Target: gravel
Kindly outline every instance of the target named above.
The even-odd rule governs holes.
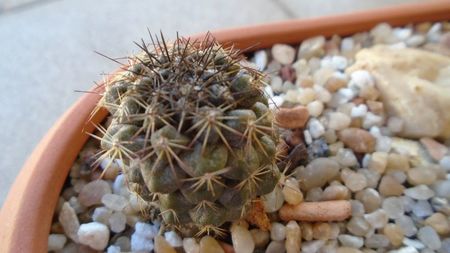
[[[282,176],[274,191],[260,198],[272,228],[268,232],[249,224],[242,220],[224,229],[232,235],[222,239],[233,245],[236,252],[305,252],[367,253],[378,252],[405,253],[450,252],[450,151],[450,142],[424,135],[410,140],[402,133],[411,125],[399,116],[391,115],[381,99],[384,91],[378,89],[378,79],[368,70],[354,70],[355,56],[362,49],[377,43],[389,44],[392,48],[419,47],[440,52],[445,55],[449,48],[444,42],[450,35],[450,23],[427,23],[394,28],[387,24],[379,24],[370,31],[343,38],[336,36],[329,39],[320,36],[304,40],[299,46],[276,44],[272,48],[255,52],[251,59],[257,68],[267,72],[265,92],[270,98],[270,109],[283,108],[275,115],[284,136],[288,136],[289,152],[296,145],[304,145],[308,161],[300,161]],[[64,252],[99,250],[110,253],[123,252],[185,252],[189,253],[224,252],[218,241],[209,235],[199,238],[183,238],[177,232],[161,227],[159,218],[151,211],[142,216],[142,210],[152,210],[128,190],[125,176],[120,173],[121,161],[113,160],[113,169],[99,180],[100,171],[91,169],[92,149],[99,149],[99,144],[94,140],[90,140],[73,166],[65,188],[62,192],[48,240],[49,251]],[[351,218],[337,222],[323,222],[281,221],[278,212],[285,205],[297,205],[303,202],[329,201],[349,199],[351,206]],[[105,158],[100,163],[100,170],[112,161]]]

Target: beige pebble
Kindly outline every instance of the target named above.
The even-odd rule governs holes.
[[[165,240],[163,236],[159,235],[157,235],[154,240],[154,249],[155,253],[176,253],[176,250]]]
[[[303,200],[303,195],[299,188],[299,184],[296,178],[287,178],[285,182],[282,192],[285,200],[288,204],[295,205],[300,204]]]
[[[391,153],[389,153],[387,163],[387,171],[392,171],[397,170],[404,171],[408,171],[410,168],[409,162],[407,156],[399,154]]]
[[[354,128],[348,128],[343,130],[338,133],[339,138],[344,144],[350,148],[355,152],[362,153],[369,153],[373,152],[375,148],[376,140],[368,131],[362,129]]]
[[[331,228],[329,224],[327,223],[315,223],[312,228],[313,230],[313,238],[319,240],[325,240],[325,241],[329,239],[331,234]]]
[[[368,168],[371,170],[375,171],[380,174],[382,174],[384,173],[386,169],[387,163],[388,154],[384,152],[374,152],[371,156],[368,163]]]
[[[448,152],[448,148],[440,143],[431,138],[421,138],[420,141],[424,147],[425,147],[428,152],[428,153],[434,160],[438,161],[442,159],[447,153]]]
[[[289,221],[286,226],[286,239],[285,244],[286,252],[289,253],[296,253],[300,252],[301,248],[301,229],[299,225],[298,225],[296,221]]]
[[[450,223],[446,216],[444,214],[440,213],[435,213],[429,217],[425,220],[425,224],[430,226],[434,228],[439,235],[444,236],[448,235],[450,232]]]
[[[224,249],[222,247],[213,237],[209,236],[204,236],[200,241],[200,253],[207,253],[214,252],[221,253],[225,253]]]
[[[268,231],[264,231],[260,229],[251,229],[250,232],[252,236],[256,248],[262,248],[266,246],[269,243],[270,239],[270,234]]]
[[[333,76],[329,78],[324,85],[325,88],[329,91],[334,93],[335,92],[338,90],[347,86],[347,81],[341,78],[338,78]]]
[[[289,108],[281,108],[276,112],[275,119],[276,125],[277,123],[280,127],[287,128],[303,128],[305,125],[309,117],[309,113],[307,108],[303,106],[295,106],[297,107]]]
[[[379,193],[384,196],[400,196],[403,194],[405,187],[396,180],[393,176],[389,175],[385,175],[381,180],[379,186]]]
[[[407,174],[407,182],[415,186],[423,184],[426,185],[430,185],[434,183],[437,179],[437,176],[435,171],[434,170],[427,167],[416,167],[418,168],[413,168],[408,171]]]
[[[298,205],[294,206],[288,205],[284,205],[279,211],[280,218],[285,221],[295,220],[302,221],[310,221],[314,222],[327,221],[339,221],[347,219],[351,214],[351,206],[349,201],[343,200],[336,200],[334,201],[310,202],[304,202]]]
[[[322,196],[322,200],[346,200],[350,199],[351,195],[351,194],[348,188],[342,185],[330,185],[324,189]]]
[[[404,238],[404,233],[402,229],[399,225],[391,223],[389,223],[383,228],[383,232],[385,235],[389,240],[393,246],[397,247],[401,245]]]
[[[313,238],[313,234],[312,225],[311,223],[303,222],[301,223],[300,224],[302,238],[306,241],[311,241]]]

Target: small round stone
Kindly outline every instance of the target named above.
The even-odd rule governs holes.
[[[319,249],[323,247],[325,245],[325,241],[321,240],[313,240],[315,241],[311,241],[303,243],[302,244],[302,248],[301,252],[304,253],[314,253],[319,252]]]
[[[383,209],[379,209],[371,213],[367,214],[364,215],[365,220],[372,226],[370,227],[377,229],[382,228],[386,225],[388,221],[388,217],[386,213]]]
[[[319,240],[325,240],[325,241],[329,239],[331,234],[331,228],[329,224],[327,223],[316,223],[314,224],[313,225],[313,238]]]
[[[297,180],[294,178],[289,178],[285,180],[285,183],[282,192],[285,200],[288,204],[293,205],[295,205],[300,204],[303,200],[303,195],[299,188],[299,184]]]
[[[389,223],[383,228],[383,232],[384,234],[389,240],[393,246],[397,247],[401,245],[404,238],[404,234],[403,230],[399,225],[391,223]]]
[[[397,224],[402,230],[405,236],[410,237],[416,234],[417,233],[417,229],[413,221],[409,216],[403,215],[396,219],[395,220],[395,224]]]
[[[429,248],[433,250],[437,250],[442,247],[441,246],[441,241],[439,236],[434,229],[430,226],[425,226],[421,228],[420,228],[417,235],[421,242],[427,246]]]
[[[437,177],[435,171],[430,169],[426,167],[417,167],[410,169],[407,173],[407,177],[408,183],[409,183],[415,186],[422,184],[426,185],[430,185],[434,183],[436,181]]]
[[[301,234],[303,239],[307,241],[309,241],[313,239],[313,233],[312,224],[304,222],[302,222],[301,224],[300,222]]]
[[[382,201],[379,193],[374,189],[370,188],[367,188],[357,193],[355,196],[356,199],[361,201],[363,203],[365,211],[368,212],[372,212],[378,209],[381,205],[381,201]]]
[[[395,219],[401,217],[404,213],[404,207],[402,202],[400,198],[394,197],[389,197],[385,199],[384,199],[382,204],[382,208],[386,213],[389,218]]]
[[[265,251],[265,253],[274,253],[285,252],[285,243],[281,241],[271,241]]]
[[[111,192],[111,188],[109,184],[105,181],[103,180],[96,180],[88,183],[82,188],[79,194],[78,199],[83,206],[88,207],[94,205],[103,203],[101,201],[102,197],[106,194],[110,194]]]
[[[302,168],[298,170],[298,175],[302,180],[300,184],[301,189],[306,191],[311,189],[315,187],[321,187],[325,185],[329,181],[337,176],[339,172],[339,164],[332,159],[328,158],[317,158],[310,162],[307,166]]]
[[[112,232],[119,233],[125,230],[126,224],[126,216],[121,212],[115,212],[109,217],[108,221],[110,228]]]
[[[193,238],[184,238],[183,241],[183,248],[186,253],[199,253],[200,249],[200,247],[196,240]]]
[[[356,192],[361,190],[367,187],[367,181],[366,177],[362,174],[351,171],[347,174],[349,175],[344,176],[342,173],[341,176],[345,184],[345,186],[349,188],[352,192]]]
[[[368,167],[369,169],[377,172],[380,174],[384,173],[385,170],[387,165],[387,160],[388,154],[384,152],[374,152],[371,156],[368,163]]]
[[[386,236],[382,234],[375,234],[365,239],[365,246],[369,248],[376,248],[374,249],[384,248],[388,247],[390,242]]]
[[[286,237],[286,227],[282,223],[274,222],[273,222],[271,226],[270,236],[273,241],[281,241],[285,239]]]
[[[391,175],[386,175],[382,177],[382,178],[379,185],[379,190],[380,194],[387,197],[390,196],[400,196],[403,194],[405,187],[400,183]]]
[[[157,235],[154,240],[154,249],[155,253],[176,253],[176,250],[165,240],[163,236],[159,235]]]
[[[258,248],[262,248],[266,246],[270,241],[270,234],[268,231],[264,231],[260,229],[251,229],[250,232],[255,243],[255,247]]]
[[[323,103],[321,101],[315,100],[308,104],[307,107],[309,114],[313,117],[317,117],[321,115],[323,111],[324,107]]]
[[[340,112],[333,112],[328,115],[328,128],[335,130],[342,130],[346,128],[350,125],[351,121],[351,118],[345,114]]]
[[[324,189],[322,196],[322,200],[343,200],[350,199],[351,194],[348,188],[342,185],[330,185]]]
[[[181,247],[183,246],[183,243],[182,239],[176,232],[172,231],[168,231],[164,233],[164,237],[167,242],[174,248]]]
[[[376,140],[368,131],[362,129],[356,128],[348,128],[339,132],[338,136],[341,141],[355,152],[364,153],[369,153],[373,152],[375,148]]]
[[[67,240],[67,238],[65,235],[61,234],[50,234],[48,238],[48,251],[57,251],[62,250]]]
[[[213,237],[209,236],[204,236],[200,241],[200,249],[199,253],[207,253],[214,252],[221,253],[225,253],[223,249],[220,245]]]
[[[101,223],[95,222],[83,224],[82,223],[78,231],[78,236],[79,242],[92,248],[96,250],[104,250],[107,246],[109,239],[109,230],[107,226]]]
[[[344,167],[352,167],[358,165],[358,162],[356,157],[351,149],[347,149],[344,148],[340,149],[339,149],[336,155],[337,160],[340,165]]]
[[[281,108],[276,112],[275,117],[275,121],[280,127],[287,128],[295,129],[296,128],[303,128],[305,125],[309,117],[309,113],[307,108],[303,106],[297,106],[293,108]]]
[[[122,196],[114,194],[104,194],[101,200],[104,205],[109,208],[115,211],[121,211],[127,206],[128,202],[126,198]]]
[[[434,191],[425,185],[420,185],[413,187],[409,188],[404,191],[405,195],[417,200],[425,200],[429,199],[435,195]]]
[[[255,247],[255,243],[253,239],[252,235],[248,229],[240,224],[236,223],[234,223],[231,227],[230,232],[231,230],[231,236],[234,250],[237,252],[242,253],[252,253]]]
[[[286,226],[286,239],[285,244],[286,252],[289,253],[295,253],[300,252],[301,248],[301,231],[300,227],[297,223],[296,221],[289,221]]]
[[[429,217],[425,220],[425,224],[426,224],[432,227],[439,235],[444,236],[449,234],[450,232],[450,222],[446,216],[444,214],[440,213],[435,213]]]
[[[292,47],[288,45],[284,44],[275,44],[272,48],[271,53],[272,51],[272,56],[275,60],[284,65],[292,64],[295,58],[295,49]]]
[[[64,203],[59,214],[58,219],[63,228],[66,235],[68,237],[74,241],[74,242],[78,242],[78,237],[77,233],[79,229],[80,225],[78,218],[75,211],[70,205],[68,202],[64,202]]]
[[[267,213],[271,213],[279,210],[282,206],[284,202],[284,198],[281,187],[277,185],[274,189],[273,191],[268,194],[262,196],[261,198],[263,202],[264,208]]]
[[[357,248],[361,248],[364,244],[364,239],[361,237],[351,235],[347,234],[342,234],[338,236],[338,239],[341,244],[346,247]]]
[[[347,228],[353,235],[360,236],[364,236],[369,232],[371,228],[369,223],[362,217],[352,217],[348,223],[347,224]]]

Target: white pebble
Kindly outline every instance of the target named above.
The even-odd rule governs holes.
[[[143,237],[150,238],[154,238],[158,233],[159,228],[155,225],[151,225],[147,223],[141,222],[137,222],[135,225],[135,233]]]
[[[355,248],[360,248],[362,247],[364,243],[364,239],[361,237],[359,237],[347,234],[342,234],[338,236],[339,243],[340,242],[343,246]]]
[[[195,239],[193,238],[184,238],[183,241],[183,248],[186,253],[199,253],[200,249],[199,245]]]
[[[438,234],[436,232],[431,226],[426,226],[421,228],[420,228],[418,233],[418,237],[421,241],[423,243],[429,248],[435,250],[441,248],[441,241]]]
[[[331,63],[334,69],[341,70],[345,70],[346,66],[347,68],[348,63],[347,59],[345,57],[337,55],[336,55],[331,58]]]
[[[404,190],[404,194],[414,199],[421,200],[426,200],[434,196],[435,195],[434,191],[429,188],[428,186],[424,185],[417,185],[419,186],[412,187]]]
[[[121,211],[127,206],[128,202],[126,198],[122,196],[114,194],[105,194],[102,198],[101,200],[104,205],[109,208],[115,211]]]
[[[319,85],[314,85],[313,88],[315,92],[315,96],[317,100],[323,103],[329,103],[332,97],[331,93],[326,89],[323,87]]]
[[[312,137],[316,139],[323,135],[325,133],[325,129],[323,125],[322,125],[320,121],[314,118],[311,118],[309,121],[309,131]]]
[[[121,253],[121,250],[119,246],[116,246],[112,245],[108,247],[106,253]]]
[[[285,239],[286,235],[286,229],[285,225],[282,224],[277,222],[273,222],[271,226],[270,236],[273,241],[281,241]]]
[[[424,249],[425,247],[425,246],[421,241],[417,240],[410,239],[408,238],[404,238],[402,242],[403,242],[403,244],[408,246],[413,247],[420,250],[420,249]]]
[[[126,186],[126,180],[125,175],[121,174],[115,178],[112,188],[113,188],[113,193],[116,194],[120,195],[124,195],[124,192],[129,192],[128,188]]]
[[[404,208],[403,203],[401,199],[396,197],[389,197],[383,200],[382,207],[383,209],[386,213],[389,218],[395,219],[401,217],[404,213]]]
[[[409,246],[405,247],[403,247],[396,250],[389,251],[388,253],[419,253],[416,248]]]
[[[339,149],[336,155],[337,160],[340,165],[344,167],[352,167],[356,165],[357,165],[358,162],[356,156],[355,156],[353,151],[350,149],[340,148],[342,149]]]
[[[281,187],[280,186],[276,186],[272,192],[261,197],[264,205],[265,211],[269,213],[277,211],[281,208],[284,202],[284,199]]]
[[[312,138],[311,133],[307,130],[305,130],[304,133],[304,137],[306,144],[310,145],[312,142]]]
[[[290,64],[294,61],[295,57],[295,53],[296,51],[292,46],[284,44],[275,44],[272,48],[272,55],[275,60],[284,65],[286,65]]]
[[[111,216],[113,211],[106,207],[102,207],[104,206],[95,208],[94,213],[93,211],[92,217],[93,221],[95,221],[108,225],[109,219]]]
[[[426,40],[426,39],[423,35],[419,34],[415,34],[406,40],[406,44],[411,47],[416,47],[422,45]]]
[[[61,234],[50,234],[48,238],[48,251],[57,251],[63,249],[64,246],[67,240],[67,238],[65,235]]]
[[[307,105],[307,108],[309,113],[312,117],[316,117],[320,116],[323,111],[324,107],[323,103],[321,101],[315,100]]]
[[[392,32],[393,32],[393,34],[398,40],[403,41],[407,40],[412,34],[412,29],[410,28],[394,28]]]
[[[319,249],[325,245],[325,241],[321,240],[313,240],[315,241],[310,241],[303,243],[302,244],[302,253],[315,253],[319,251]]]
[[[427,200],[418,200],[415,205],[412,206],[412,213],[418,217],[424,218],[429,216],[433,214],[433,211],[431,206]]]
[[[356,118],[360,117],[364,117],[366,114],[368,110],[367,106],[365,104],[361,104],[352,108],[351,113],[351,117]]]
[[[165,240],[173,247],[175,248],[183,246],[183,242],[182,239],[176,232],[172,231],[169,231],[164,233]]]
[[[416,234],[417,233],[417,229],[415,226],[414,222],[409,216],[403,215],[396,219],[395,218],[395,223],[401,227],[403,231],[405,236],[410,237]]]
[[[79,229],[77,235],[78,233],[79,242],[92,248],[96,250],[104,250],[108,244],[109,238],[109,230],[107,226],[101,223],[97,222],[92,222],[90,223],[82,224]]]
[[[333,112],[329,114],[328,123],[328,128],[335,130],[342,130],[346,128],[350,125],[351,121],[351,118],[345,114],[340,112]]]
[[[267,64],[268,60],[268,55],[266,51],[264,50],[260,50],[256,52],[255,51],[254,57],[253,59],[256,65],[260,71],[264,70]]]
[[[351,73],[351,77],[349,85],[350,87],[355,86],[359,88],[360,89],[364,87],[365,86],[374,86],[375,82],[373,77],[372,76],[368,71],[364,70],[358,70]]]
[[[269,107],[270,109],[274,109],[278,108],[282,105],[284,101],[284,97],[282,96],[273,96],[269,101]]]
[[[344,51],[349,51],[353,50],[354,46],[354,41],[352,37],[345,37],[347,38],[343,38],[341,42],[341,51],[346,52]]]
[[[379,127],[383,125],[383,117],[377,115],[371,112],[367,112],[364,118],[363,123],[363,128],[368,129],[369,129],[374,126],[378,126]]]
[[[118,233],[122,232],[125,229],[126,225],[126,216],[121,212],[114,212],[109,218],[109,223],[111,231]]]
[[[149,238],[144,237],[138,234],[134,233],[131,237],[131,251],[136,252],[151,252],[154,248],[153,240]]]
[[[439,165],[445,170],[448,172],[450,172],[450,156],[448,155],[446,156],[445,156],[439,161]]]

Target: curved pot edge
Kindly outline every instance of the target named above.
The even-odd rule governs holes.
[[[86,123],[99,98],[92,94],[85,94],[59,119],[37,146],[25,164],[9,192],[0,214],[2,225],[0,232],[0,252],[45,252],[47,248],[47,239],[51,221],[58,196],[72,164],[88,137],[82,130],[93,132],[93,125]],[[244,48],[255,45],[255,41],[263,41],[252,49],[267,47],[275,43],[293,43],[312,36],[321,35],[330,36],[334,34],[346,35],[368,29],[377,23],[385,21],[395,25],[427,21],[450,20],[450,1],[437,1],[417,4],[404,5],[375,10],[364,11],[356,13],[301,20],[293,20],[261,25],[216,31],[211,33],[222,43],[235,42],[237,47]],[[106,111],[100,111],[91,118],[91,123],[99,123],[106,115]],[[191,37],[201,38],[205,34],[199,34]],[[95,88],[99,93],[102,88]]]

